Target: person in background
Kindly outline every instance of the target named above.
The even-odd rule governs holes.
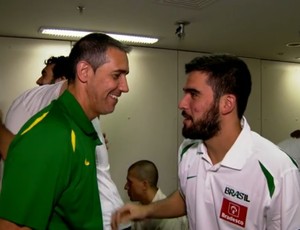
[[[52,100],[57,98],[60,94],[60,88],[54,91],[52,91],[46,87],[36,87],[26,91],[13,101],[6,115],[4,128],[1,119],[1,123],[0,132],[7,130],[11,132],[11,135],[0,135],[1,139],[5,139],[5,146],[0,148],[1,152],[1,157],[5,160],[9,144],[12,140],[14,136],[20,129],[26,121],[41,109],[47,106]],[[52,56],[45,61],[46,66],[42,71],[42,76],[36,81],[39,86],[42,86],[52,84],[59,82],[64,81],[68,79],[69,71],[69,66],[68,57],[64,56],[56,57]],[[66,83],[64,89],[68,88]]]
[[[91,122],[101,114],[112,113],[122,93],[128,92],[128,87],[126,77],[129,71],[127,54],[130,48],[106,35],[98,33],[92,33],[79,40],[72,49],[69,57],[71,69],[71,73],[67,88],[58,99],[32,117],[21,129],[10,146],[5,165],[2,191],[0,197],[0,229],[103,229],[102,216],[96,174],[95,148],[102,144]],[[18,194],[22,190],[22,197]]]
[[[215,230],[248,229],[258,229],[262,230],[271,229],[285,230],[300,229],[300,175],[299,170],[295,163],[284,153],[277,146],[251,130],[244,115],[252,85],[250,72],[244,61],[232,55],[217,54],[198,57],[194,59],[185,66],[187,77],[183,90],[184,94],[179,103],[179,108],[182,112],[183,120],[182,134],[186,138],[180,146],[178,154],[179,163],[178,170],[180,184],[179,189],[165,199],[146,205],[127,204],[113,215],[112,222],[113,230],[122,221],[150,218],[163,218],[181,216],[187,214],[190,230],[211,229]]]
[[[296,161],[297,165],[300,166],[300,130],[294,130],[294,131],[290,133],[290,137],[282,141],[277,144],[280,148],[282,150],[285,152]]]
[[[300,138],[300,130],[298,129],[296,130],[294,130],[294,131],[290,133],[290,136],[293,138]]]
[[[46,65],[41,72],[41,76],[37,79],[36,84],[40,86],[43,85],[48,84],[52,84],[62,80],[65,80],[66,78],[65,72],[66,70],[67,61],[68,61],[67,57],[63,56],[55,57],[53,56],[48,59],[44,61],[45,66]]]
[[[11,107],[18,107],[18,106],[22,107],[20,112],[22,113],[17,115],[19,118],[15,120],[7,122],[14,127],[4,127],[2,115],[1,113],[0,128],[0,149],[1,159],[5,160],[8,148],[10,143],[14,137],[14,136],[25,122],[34,114],[39,110],[33,109],[34,111],[27,112],[28,108],[27,107],[25,112],[22,108],[26,106],[21,104],[24,102],[22,101],[26,94],[25,92],[24,95],[22,95],[13,102],[10,109],[14,109]],[[51,56],[50,58],[44,61],[45,65],[46,65],[41,72],[42,75],[37,79],[36,83],[40,86],[48,84],[52,84],[66,79],[67,75],[66,71],[69,69],[65,67],[67,67],[68,63],[68,57],[62,56],[57,57]],[[3,165],[0,166],[0,171],[2,171]],[[36,107],[40,107],[40,104],[37,104]],[[11,117],[10,116],[6,116],[6,119]],[[51,103],[48,100],[47,104]],[[1,165],[3,163],[1,160]],[[2,174],[0,173],[2,179]]]
[[[159,174],[157,168],[153,162],[146,160],[141,160],[134,163],[128,168],[127,177],[127,181],[124,187],[125,191],[126,189],[131,201],[137,201],[143,204],[149,204],[156,201],[166,198],[166,196],[157,186]],[[179,217],[181,218],[161,219],[148,219],[141,221],[134,221],[131,229],[136,230],[181,230],[188,229],[186,217]]]

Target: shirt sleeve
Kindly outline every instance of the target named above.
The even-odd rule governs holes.
[[[20,129],[24,124],[33,114],[32,114],[26,109],[24,104],[23,104],[21,99],[17,98],[10,107],[6,115],[5,121],[5,125],[9,131],[10,130],[13,134],[17,134]]]
[[[11,145],[7,159],[5,163],[4,172],[3,185],[0,197],[0,217],[18,224],[30,227],[36,229],[46,229],[47,224],[54,204],[68,183],[68,177],[70,169],[72,163],[71,154],[65,154],[70,151],[66,144],[58,143],[54,143],[53,138],[53,133],[44,133],[45,127],[35,128],[23,135],[18,134]],[[58,134],[57,132],[55,140],[59,140],[59,137],[65,137],[66,133]],[[61,138],[65,143],[65,138]]]
[[[267,229],[272,229],[276,230],[285,229],[289,230],[296,229],[300,229],[300,198],[299,200],[300,194],[300,173],[298,169],[291,169],[285,173],[282,177],[281,181],[278,182],[278,189],[274,196],[275,196],[271,203],[269,212],[267,215]]]

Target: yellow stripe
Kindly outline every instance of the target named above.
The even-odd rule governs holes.
[[[48,113],[49,112],[47,112],[43,114],[39,117],[25,130],[20,134],[22,135],[29,131],[30,130],[41,121],[45,118]]]
[[[76,142],[76,136],[74,131],[72,129],[71,134],[71,142],[74,153],[75,152]]]
[[[85,165],[88,166],[90,165],[90,163],[86,158],[85,160]]]

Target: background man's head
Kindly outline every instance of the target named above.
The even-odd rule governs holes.
[[[151,192],[152,196],[157,192],[158,188],[157,189],[158,177],[158,172],[157,168],[153,162],[146,160],[141,160],[132,164],[128,169],[127,177],[127,181],[124,187],[125,190],[127,190],[128,195],[131,201],[138,201],[142,203],[150,203],[153,197],[151,197],[149,201],[148,195],[149,197],[149,192]]]
[[[47,84],[53,84],[59,81],[66,79],[68,79],[69,72],[69,66],[68,57],[63,56],[55,57],[53,56],[48,59],[44,61],[45,65],[46,65],[42,71],[41,72],[42,75],[38,78],[36,82],[39,86]]]

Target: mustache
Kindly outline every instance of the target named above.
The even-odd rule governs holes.
[[[189,115],[184,111],[182,111],[181,114],[184,118],[190,118],[191,120],[191,116]]]

